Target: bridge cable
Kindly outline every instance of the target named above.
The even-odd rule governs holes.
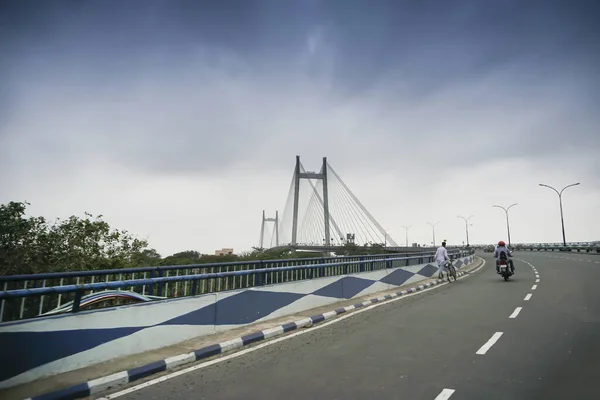
[[[341,194],[341,199],[344,208],[348,213],[350,217],[350,220],[355,229],[356,236],[358,236],[358,242],[362,243],[366,243],[368,240],[367,234],[366,236],[364,229],[364,225],[357,214],[356,209],[352,207],[351,200],[346,194],[342,187]]]
[[[328,163],[327,165],[329,169],[336,177],[348,192],[351,196],[357,205],[358,205],[379,231],[381,235],[386,235],[388,239],[393,246],[398,247],[397,243],[393,240],[381,226],[358,199],[354,195],[335,171]]]

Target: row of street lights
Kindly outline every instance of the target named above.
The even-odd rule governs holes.
[[[539,186],[550,188],[556,192],[559,197],[560,210],[563,241],[563,245],[566,246],[566,240],[564,224],[562,197],[563,192],[568,188],[579,185],[581,183],[576,183],[565,186],[562,190],[559,191],[553,187],[540,183]],[[506,207],[499,205],[493,205],[493,207],[500,208],[505,212],[506,218],[506,223],[508,239],[508,244],[510,247],[511,243],[509,216],[509,210],[519,203],[514,203]],[[471,215],[466,217],[458,215],[457,217],[465,221],[465,227],[467,246],[469,246],[469,232],[468,228],[470,225],[469,220],[475,216]],[[434,247],[436,245],[435,232],[435,227],[440,221],[426,223],[432,227],[433,243]],[[402,226],[406,232],[406,247],[408,247],[408,230],[413,226]]]
[[[545,184],[540,183],[539,186],[548,188],[554,190],[557,194],[559,198],[560,209],[561,219],[561,224],[563,241],[563,245],[566,246],[566,237],[565,232],[563,211],[562,200],[562,194],[566,189],[571,187],[580,185],[579,181],[578,183],[571,184],[566,186],[561,190],[559,191],[553,187]],[[519,203],[515,203],[505,208],[499,205],[494,205],[493,207],[501,208],[505,211],[506,219],[507,230],[508,240],[508,245],[511,245],[510,229],[509,222],[509,216],[508,216],[510,208],[511,208]],[[467,242],[468,240],[468,234],[467,236]]]
[[[433,241],[432,241],[434,248],[436,244],[435,233],[435,227],[439,222],[440,221],[436,221],[434,222],[427,222],[432,228],[432,237]],[[401,227],[405,229],[406,247],[408,247],[408,230],[413,226],[403,226]],[[468,243],[468,226],[467,228],[467,245]],[[466,221],[468,224],[468,219],[469,219],[474,216],[470,216]],[[465,218],[459,216],[459,218]]]

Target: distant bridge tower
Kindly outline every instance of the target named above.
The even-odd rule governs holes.
[[[318,173],[307,171],[301,163],[300,156],[296,156],[296,162],[284,210],[281,216],[277,215],[275,220],[266,218],[263,210],[263,220],[261,228],[261,248],[264,241],[272,244],[276,238],[278,247],[283,244],[286,248],[300,249],[306,247],[330,247],[349,244],[364,245],[380,244],[384,247],[388,243],[393,247],[399,247],[350,190],[333,168],[327,163],[327,157],[322,157],[322,167]],[[276,222],[275,238],[271,238],[264,239],[265,229],[265,222]],[[301,187],[305,184],[301,180],[308,181],[308,191],[301,192]]]
[[[275,218],[266,218],[265,214],[265,210],[263,210],[262,219],[260,239],[260,243],[258,247],[263,248],[264,242],[264,236],[265,226],[267,222],[272,222],[274,223],[275,231],[275,239],[277,248],[279,245],[279,222],[278,211],[276,211],[275,216]]]
[[[327,158],[323,156],[323,161],[320,173],[308,172],[301,172],[300,156],[296,156],[296,162],[294,176],[294,194],[293,209],[292,232],[292,246],[297,246],[298,220],[299,203],[300,181],[302,179],[311,179],[322,180],[323,184],[322,188],[323,192],[324,227],[325,245],[328,246],[331,244],[330,228],[329,201],[328,190],[327,165]]]

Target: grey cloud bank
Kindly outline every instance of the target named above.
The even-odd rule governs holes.
[[[523,202],[514,211],[514,241],[560,241],[557,199],[536,185],[540,182],[558,186],[576,181],[583,183],[565,198],[569,240],[598,240],[598,217],[594,207],[600,196],[597,101],[599,97],[598,29],[591,23],[599,7],[590,2],[479,2],[274,2],[259,2],[219,2],[219,6],[201,7],[195,2],[85,2],[33,7],[30,2],[4,2],[0,47],[7,61],[0,65],[0,165],[0,201],[29,199],[35,211],[51,217],[86,211],[105,214],[111,223],[146,237],[163,253],[192,248],[208,252],[229,244],[240,250],[257,244],[261,210],[283,210],[296,154],[300,154],[307,169],[317,169],[323,155],[329,162],[397,241],[405,241],[401,225],[416,225],[410,233],[414,241],[426,243],[431,235],[425,221],[442,220],[439,233],[455,244],[464,240],[464,228],[455,214],[475,214],[472,241],[485,242],[504,238],[503,216],[490,206],[499,202]]]

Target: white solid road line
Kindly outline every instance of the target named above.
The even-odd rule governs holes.
[[[455,390],[453,389],[443,389],[441,393],[434,399],[437,400],[446,400],[448,399],[454,394]]]
[[[509,318],[513,319],[517,317],[522,309],[522,307],[517,307],[509,317]]]
[[[537,288],[537,284],[536,284],[532,286],[531,290],[536,290]]]
[[[530,292],[529,295],[528,293],[524,299],[526,301],[531,300],[529,299],[533,296],[532,295]]]
[[[123,390],[95,399],[98,400],[108,400],[117,398],[182,375],[220,363],[280,342],[286,340],[320,329],[359,314],[386,304],[390,304],[397,301],[433,290],[450,283],[446,282],[432,287],[391,299],[387,301],[376,303],[324,323],[275,339],[263,343],[240,351],[189,367],[185,369],[162,376]],[[486,263],[484,259],[481,266],[467,274],[460,277],[457,279],[463,279],[470,276],[484,267]]]
[[[502,336],[503,332],[496,332],[476,353],[476,354],[481,355],[483,355],[487,353],[487,352],[499,339]]]

